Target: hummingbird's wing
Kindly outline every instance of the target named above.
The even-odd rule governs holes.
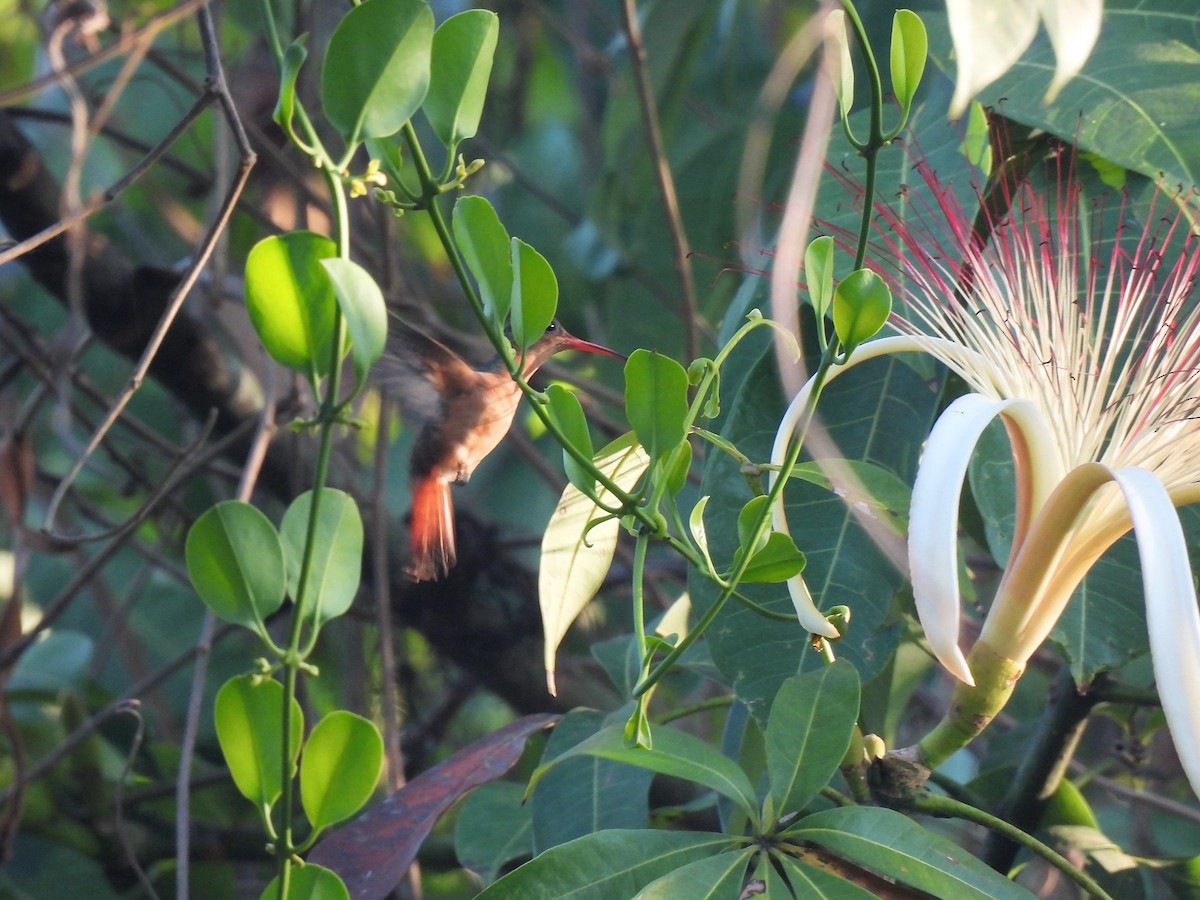
[[[445,345],[393,316],[390,323],[388,339],[385,351],[373,370],[376,383],[387,395],[395,399],[409,416],[426,423],[440,420],[444,414],[446,398],[458,392],[458,386],[477,377],[475,371],[457,354]]]

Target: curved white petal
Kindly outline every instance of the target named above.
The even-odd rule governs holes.
[[[948,21],[957,61],[956,87],[950,110],[950,117],[957,118],[962,114],[971,98],[993,81],[1005,73],[1017,60],[1035,37],[1038,25],[1039,0],[947,0]]]
[[[939,417],[926,443],[913,488],[909,513],[909,562],[917,612],[934,654],[953,675],[968,684],[974,684],[973,676],[958,643],[960,619],[960,596],[958,576],[958,513],[962,486],[972,454],[984,429],[1008,404],[1004,401],[995,401],[978,394],[969,394],[956,399]]]
[[[1166,490],[1152,473],[1137,467],[1112,471],[1113,478],[1123,491],[1130,513],[1139,551],[1147,612],[1147,619],[1155,678],[1165,716],[1181,762],[1194,791],[1200,796],[1200,616],[1185,539],[1176,510]]]
[[[830,638],[840,637],[837,630],[818,609],[801,574],[788,580],[787,586],[800,623],[807,631]],[[813,383],[811,377],[792,400],[778,427],[772,449],[771,464],[777,467],[783,463],[789,446],[802,419],[808,412]],[[909,336],[893,336],[867,342],[858,348],[847,364],[830,369],[826,378],[826,384],[859,362],[895,352],[920,352],[926,348],[916,339]],[[772,511],[772,525],[775,530],[790,535],[784,504],[780,501]],[[773,486],[778,478],[776,470],[769,473],[769,483]]]
[[[1066,82],[1079,73],[1089,57],[1100,34],[1103,11],[1103,0],[1051,0],[1043,3],[1041,13],[1056,56],[1056,70],[1045,99],[1048,104],[1053,100]]]

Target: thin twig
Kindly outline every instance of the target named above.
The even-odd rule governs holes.
[[[689,260],[689,245],[680,212],[677,193],[662,138],[657,107],[646,65],[646,53],[639,26],[635,0],[623,0],[623,23],[630,50],[631,70],[638,94],[643,122],[659,189],[672,240],[676,269],[682,294],[685,335],[685,352],[688,359],[694,358],[698,352],[697,321],[698,309],[694,279]]]

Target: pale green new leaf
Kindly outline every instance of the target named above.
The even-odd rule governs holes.
[[[570,625],[595,594],[608,571],[615,551],[619,530],[619,522],[614,517],[588,530],[591,521],[607,515],[595,502],[572,485],[567,485],[543,537],[539,576],[539,594],[544,634],[544,660],[550,693],[556,692],[554,676],[556,650]],[[627,434],[602,449],[595,459],[596,466],[624,490],[631,490],[649,465],[650,459],[631,433]],[[615,505],[618,499],[602,488],[598,498],[606,505]]]

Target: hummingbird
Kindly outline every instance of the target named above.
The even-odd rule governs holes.
[[[476,367],[441,342],[392,317],[388,351],[377,369],[379,385],[398,400],[404,409],[423,423],[412,448],[409,464],[412,510],[409,528],[410,559],[404,571],[414,581],[440,580],[456,561],[453,502],[449,486],[466,483],[477,466],[503,440],[513,422],[522,392],[498,355]],[[558,322],[552,321],[542,336],[517,357],[526,380],[557,352],[579,350],[625,359],[622,354],[572,335]]]

